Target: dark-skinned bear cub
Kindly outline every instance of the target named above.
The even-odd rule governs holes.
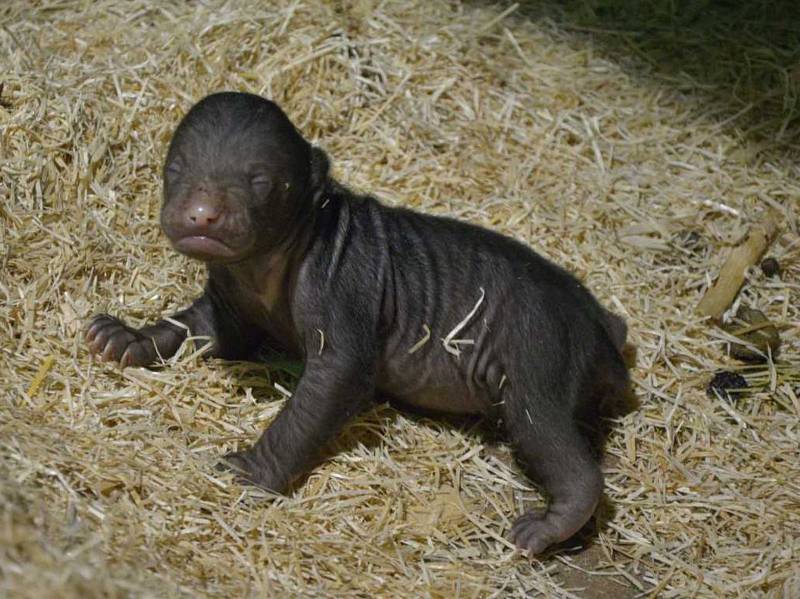
[[[97,315],[87,327],[86,338],[92,353],[125,366],[146,366],[175,354],[188,332],[212,339],[208,356],[243,360],[264,344],[303,361],[303,371],[292,397],[252,447],[225,456],[224,462],[248,482],[279,493],[312,467],[328,441],[381,396],[399,403],[445,413],[493,415],[501,422],[523,470],[550,497],[547,510],[520,515],[509,533],[517,546],[535,554],[572,536],[591,518],[603,490],[603,477],[583,420],[599,417],[597,407],[625,390],[629,377],[620,352],[626,336],[625,322],[602,307],[575,277],[520,243],[492,231],[455,220],[383,205],[373,197],[355,193],[331,178],[327,154],[307,142],[277,105],[256,95],[226,92],[210,95],[191,108],[177,128],[165,157],[161,227],[176,250],[207,265],[205,291],[187,308],[139,330],[110,315]]]

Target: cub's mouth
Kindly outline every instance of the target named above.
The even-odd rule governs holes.
[[[217,260],[232,259],[238,257],[239,252],[234,249],[224,242],[217,238],[206,235],[186,235],[173,241],[173,246],[180,252],[190,257],[202,260]]]

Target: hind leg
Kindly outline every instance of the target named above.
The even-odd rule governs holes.
[[[513,525],[510,536],[512,541],[521,549],[537,555],[553,544],[568,540],[592,517],[602,493],[603,481],[602,473],[592,454],[588,443],[572,419],[567,417],[547,418],[543,410],[537,410],[535,416],[529,408],[522,413],[522,418],[508,414],[505,420],[507,429],[521,465],[529,477],[542,488],[549,497],[549,504],[545,512],[528,512],[519,517]]]

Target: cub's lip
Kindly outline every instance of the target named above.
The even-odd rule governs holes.
[[[173,241],[173,246],[180,252],[194,258],[203,259],[224,259],[235,258],[238,254],[235,250],[222,241],[213,237],[202,235],[188,235]]]

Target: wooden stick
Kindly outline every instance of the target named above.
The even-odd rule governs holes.
[[[768,216],[765,220],[758,224],[752,226],[744,242],[734,249],[721,269],[718,279],[706,292],[697,307],[697,311],[703,315],[712,317],[716,320],[720,319],[725,310],[731,305],[744,281],[747,268],[756,264],[777,235],[778,224],[774,217]]]

